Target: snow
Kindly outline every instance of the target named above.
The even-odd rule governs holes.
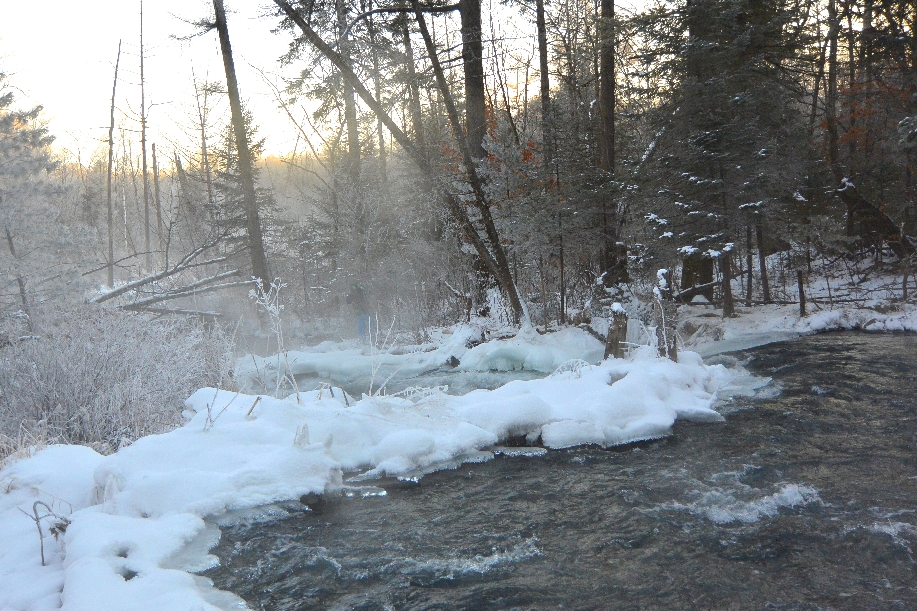
[[[603,356],[604,346],[588,333],[576,328],[568,328],[543,336],[529,327],[511,337],[470,345],[481,340],[485,330],[473,324],[462,324],[454,327],[436,343],[399,348],[356,345],[352,342],[329,342],[265,358],[249,355],[236,361],[235,378],[246,382],[249,389],[274,391],[278,375],[312,376],[349,387],[360,385],[367,389],[372,382],[374,389],[383,385],[393,376],[404,379],[440,369],[458,361],[457,371],[467,372],[510,371],[530,371],[549,374],[566,361],[577,358],[597,363]]]
[[[720,310],[714,310],[708,306],[692,304],[679,308],[679,332],[682,340],[687,347],[705,357],[721,353],[747,349],[771,343],[793,339],[803,335],[827,331],[848,330],[860,330],[882,332],[917,332],[917,308],[912,304],[903,304],[896,310],[882,312],[872,309],[845,307],[817,310],[801,319],[798,305],[762,305],[751,308],[736,306],[737,318],[722,318]]]
[[[555,372],[541,379],[515,381],[495,389],[451,396],[435,388],[402,396],[364,395],[358,400],[337,388],[302,392],[281,398],[204,388],[187,398],[186,425],[167,433],[145,437],[107,457],[78,446],[51,446],[0,470],[0,609],[91,611],[123,609],[204,610],[246,608],[238,597],[213,589],[207,580],[191,574],[217,562],[208,552],[220,535],[213,525],[245,510],[297,499],[309,493],[334,494],[356,490],[350,482],[386,475],[413,479],[434,470],[492,458],[503,440],[523,436],[550,449],[585,444],[614,445],[668,435],[677,417],[712,422],[724,419],[713,407],[741,371],[720,365],[705,365],[697,354],[683,350],[678,363],[659,358],[649,346],[635,349],[627,359],[612,359],[593,365],[602,358],[602,344],[576,328],[542,336],[527,328],[512,338],[466,348],[471,331],[456,329],[442,345],[422,353],[386,354],[416,367],[460,351],[463,368],[523,368]],[[34,501],[43,500],[71,521],[61,541],[55,541],[44,527],[47,566],[41,566],[35,522],[19,510],[30,512]],[[356,366],[333,345],[307,351],[296,363],[327,366],[334,359],[340,372]]]

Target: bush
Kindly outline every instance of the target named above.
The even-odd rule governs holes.
[[[33,313],[37,335],[0,344],[0,459],[32,442],[84,444],[107,454],[145,435],[163,432],[180,425],[184,399],[202,386],[227,386],[232,365],[232,342],[219,328],[209,329],[190,319],[160,318],[85,305],[75,309]]]

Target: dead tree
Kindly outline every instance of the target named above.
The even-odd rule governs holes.
[[[115,101],[118,72],[121,50],[121,41],[119,40],[113,83],[111,104],[110,111],[110,123],[108,143],[109,147],[107,178],[107,212],[108,234],[108,257],[109,261],[108,270],[108,284],[111,289],[114,285],[114,227],[113,229],[114,217],[112,195],[113,148],[114,146],[113,135],[115,124]]]

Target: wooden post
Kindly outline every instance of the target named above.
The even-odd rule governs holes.
[[[627,322],[627,316],[620,304],[616,303],[613,306],[613,314],[609,321],[609,328],[606,337],[606,341],[604,359],[613,358],[624,358],[623,343],[626,338]]]
[[[763,232],[760,223],[757,223],[755,228],[758,251],[760,271],[760,279],[764,303],[771,303],[771,298],[767,273],[766,260],[766,255],[763,242]]]
[[[753,265],[752,246],[752,232],[751,227],[749,224],[746,228],[746,258],[747,276],[746,299],[746,307],[751,307],[752,303],[752,285],[753,273],[752,269]]]
[[[806,302],[804,290],[803,277],[803,273],[800,269],[797,272],[797,278],[799,295],[800,317],[806,317]]]
[[[731,286],[732,277],[731,268],[731,257],[729,252],[723,252],[719,258],[722,277],[723,311],[723,317],[731,317],[735,315],[734,301]]]

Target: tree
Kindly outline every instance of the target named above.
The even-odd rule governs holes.
[[[48,264],[47,258],[39,263],[38,258],[53,256],[51,252],[43,251],[42,247],[50,248],[53,243],[47,239],[54,233],[53,227],[41,228],[42,222],[52,221],[54,215],[41,201],[42,197],[52,192],[54,187],[46,180],[46,173],[56,167],[50,148],[53,139],[45,125],[40,122],[41,105],[24,111],[13,109],[14,96],[6,81],[7,76],[0,71],[0,226],[8,255],[0,260],[0,269],[15,282],[18,304],[25,316],[31,331],[30,305],[31,301],[27,284],[31,275],[41,273],[42,263]],[[46,212],[51,218],[41,219],[37,212]],[[7,289],[2,294],[9,294]]]
[[[235,71],[223,0],[214,0],[215,20],[214,26],[218,32],[227,84],[227,93],[229,98],[236,149],[238,153],[239,175],[242,189],[243,205],[250,257],[253,277],[261,280],[263,286],[269,286],[272,279],[268,272],[257,193],[255,187],[252,158],[247,135],[244,114]]]

